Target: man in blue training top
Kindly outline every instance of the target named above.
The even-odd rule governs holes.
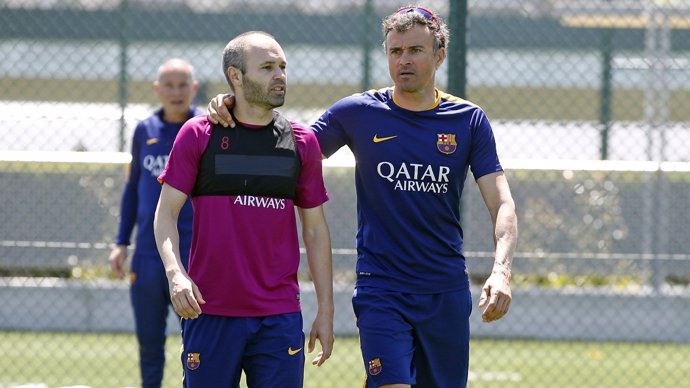
[[[135,225],[137,229],[130,276],[131,280],[130,296],[134,314],[136,331],[139,348],[141,380],[144,388],[161,387],[165,360],[166,325],[170,302],[167,281],[154,237],[153,222],[161,187],[157,180],[165,166],[175,138],[183,123],[193,116],[204,113],[191,106],[199,85],[193,76],[193,67],[185,60],[174,58],[166,61],[160,66],[154,87],[162,106],[149,117],[138,124],[133,135],[131,152],[132,156],[128,178],[122,196],[118,233],[109,259],[113,275],[120,279],[125,276],[125,265],[130,238]],[[192,208],[189,200],[181,210],[178,226],[180,234],[180,245],[185,264],[188,259],[192,233]]]
[[[460,223],[460,200],[467,172],[470,168],[492,219],[495,249],[493,270],[483,287],[479,302],[483,320],[489,322],[502,318],[508,311],[512,298],[510,286],[512,259],[517,241],[517,218],[511,192],[497,154],[493,131],[483,110],[473,103],[440,91],[435,86],[435,75],[445,58],[449,35],[447,27],[433,11],[417,6],[408,6],[397,10],[383,20],[384,46],[394,87],[370,91],[344,98],[334,104],[311,126],[326,158],[347,144],[354,154],[358,214],[356,286],[352,301],[359,331],[367,388],[464,388],[468,383],[471,296],[463,249],[463,234]],[[218,95],[209,106],[212,121],[231,126],[224,104],[232,104],[231,98]]]

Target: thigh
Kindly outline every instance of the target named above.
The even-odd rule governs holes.
[[[203,314],[194,320],[187,319],[182,321],[182,338],[183,342],[182,361],[186,388],[229,387],[238,388],[241,375],[241,366],[247,337],[245,318],[222,317]]]
[[[132,283],[130,289],[130,295],[136,326],[136,331],[140,341],[154,341],[159,342],[164,341],[170,302],[166,277],[159,257],[141,256],[135,254],[132,263]]]
[[[415,349],[414,364],[417,372],[415,388],[466,388],[469,362],[469,342],[470,336],[469,319],[472,304],[470,289],[452,292],[420,296],[418,313],[413,315],[415,331]]]
[[[405,317],[405,307],[401,302],[402,294],[368,287],[358,287],[355,292],[352,301],[359,331],[361,351],[366,372],[366,387],[371,388],[389,384],[413,384],[415,380],[415,370],[413,365],[414,345],[413,328]]]
[[[133,297],[153,303],[166,306],[170,304],[168,284],[161,258],[158,256],[152,256],[140,255],[135,252],[132,259],[131,272],[131,288],[133,293]]]
[[[305,358],[305,339],[303,331],[303,322],[301,313],[297,312],[253,319],[254,325],[252,338],[247,345],[243,366],[247,379],[247,387],[252,388],[302,388]]]

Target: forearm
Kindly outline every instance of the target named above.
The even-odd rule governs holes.
[[[130,245],[131,241],[131,235],[136,223],[138,202],[136,187],[128,183],[125,188],[121,197],[120,212],[120,218],[115,243],[119,245]]]
[[[501,272],[510,276],[514,254],[517,242],[517,218],[514,205],[512,201],[506,201],[498,209],[494,226],[495,252],[494,263],[492,272]]]
[[[333,282],[332,257],[330,239],[329,233],[327,227],[308,230],[303,230],[303,238],[307,253],[308,265],[314,285],[316,293],[319,312],[332,315],[334,310],[333,293]]]
[[[184,272],[184,268],[181,259],[179,248],[179,233],[177,229],[177,215],[169,210],[161,210],[160,206],[156,211],[154,222],[154,233],[157,246],[160,255],[165,269],[166,274],[169,278],[175,273],[180,272]]]

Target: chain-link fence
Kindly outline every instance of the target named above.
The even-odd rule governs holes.
[[[449,55],[436,80],[441,88],[480,104],[491,119],[518,210],[520,237],[514,264],[514,302],[509,315],[499,322],[484,325],[474,311],[469,387],[690,387],[690,238],[690,13],[690,0],[500,0],[484,1],[428,0],[422,5],[439,11],[452,28]],[[288,58],[289,91],[285,114],[308,124],[337,99],[360,90],[390,85],[379,25],[382,17],[408,2],[395,0],[69,0],[0,0],[0,387],[123,387],[139,385],[136,344],[127,281],[111,279],[107,261],[116,231],[133,127],[159,104],[151,86],[159,65],[168,57],[182,57],[193,63],[200,86],[197,101],[203,108],[210,97],[227,89],[220,65],[222,48],[231,37],[248,30],[265,30],[279,38]],[[358,387],[364,375],[350,302],[354,276],[355,199],[352,167],[337,165],[324,168],[331,199],[326,208],[334,249],[337,342],[333,358],[321,368],[307,367],[305,387]],[[468,261],[475,298],[491,267],[492,243],[489,216],[474,184],[467,184],[462,211]],[[171,315],[164,386],[180,387],[179,334]],[[305,270],[303,282],[305,323],[311,323],[314,303]]]

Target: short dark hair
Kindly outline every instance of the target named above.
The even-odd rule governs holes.
[[[228,67],[234,67],[240,70],[243,75],[246,71],[246,52],[247,40],[250,35],[263,35],[275,40],[275,38],[269,33],[262,31],[248,31],[237,36],[228,42],[224,49],[222,61],[223,71],[229,86],[234,90],[227,73]]]

